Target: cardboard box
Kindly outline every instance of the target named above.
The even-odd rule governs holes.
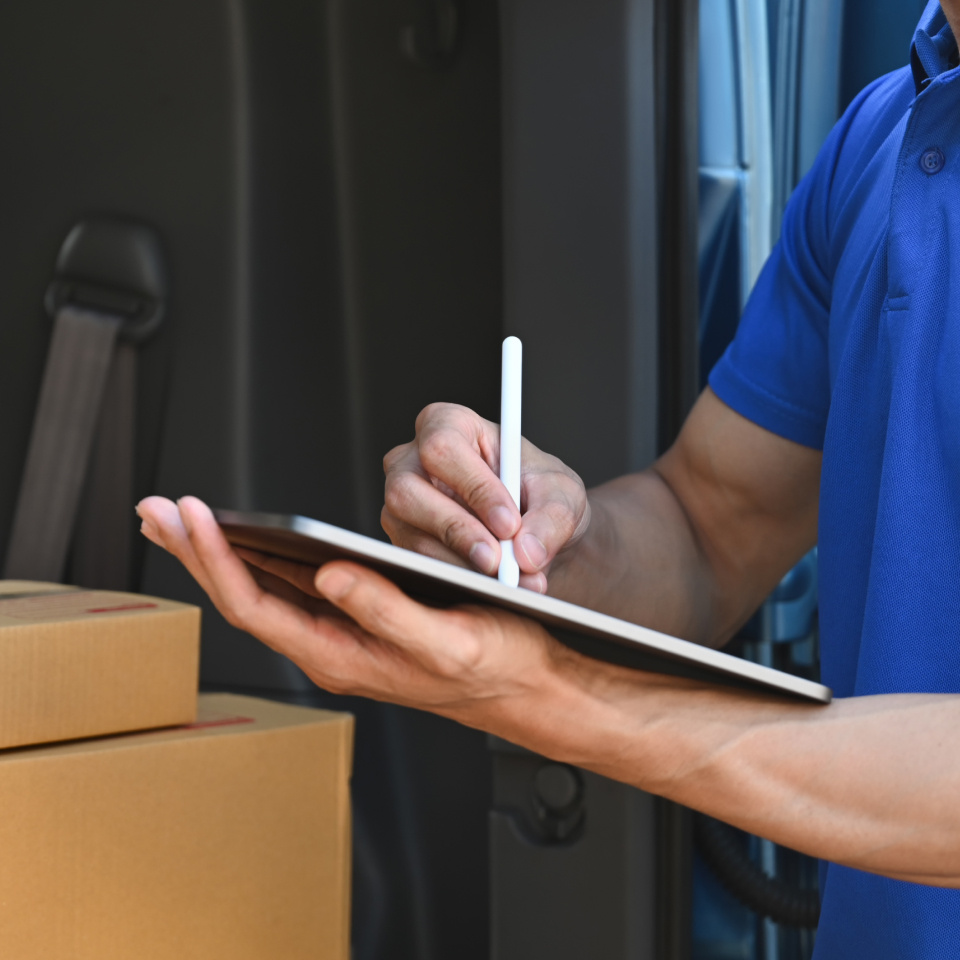
[[[60,585],[0,580],[0,749],[187,723],[195,718],[199,660],[200,610],[193,606],[135,594],[81,590]]]
[[[75,591],[80,588],[66,584],[16,580],[0,580],[0,597],[5,596],[10,597],[24,595],[34,595],[44,593],[58,593]]]
[[[28,960],[347,960],[349,951],[350,816],[348,782],[352,758],[353,723],[351,716],[228,695],[203,695],[196,724],[183,728],[7,752],[0,758],[0,958]]]

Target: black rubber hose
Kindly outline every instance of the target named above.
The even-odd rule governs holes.
[[[803,928],[816,928],[821,908],[817,891],[795,887],[769,876],[750,859],[741,838],[733,828],[722,822],[698,813],[694,820],[694,831],[698,848],[704,860],[722,883],[740,902],[753,911],[782,925]]]

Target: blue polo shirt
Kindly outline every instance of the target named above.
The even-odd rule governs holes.
[[[840,697],[901,692],[960,693],[960,82],[956,44],[937,2],[930,2],[915,35],[910,66],[871,84],[848,109],[790,202],[779,243],[761,275],[733,343],[710,375],[711,388],[729,406],[773,433],[823,451],[819,540],[822,677]],[[815,960],[903,960],[960,957],[960,892],[891,880],[831,864],[821,870],[822,912]]]

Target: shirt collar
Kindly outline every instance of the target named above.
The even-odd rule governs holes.
[[[957,66],[958,50],[957,44],[938,0],[929,0],[914,35],[911,56],[911,65],[918,96],[929,83],[941,74]]]

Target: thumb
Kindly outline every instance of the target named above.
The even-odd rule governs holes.
[[[590,508],[584,485],[578,476],[557,461],[559,468],[530,474],[524,477],[523,488],[526,511],[523,515],[520,529],[514,540],[514,548],[519,566],[524,573],[529,574],[545,571],[560,552],[570,546],[583,536],[589,524]]]
[[[431,649],[437,642],[438,626],[437,617],[441,612],[425,607],[413,600],[386,578],[363,566],[345,561],[335,561],[325,565],[317,572],[314,582],[317,591],[370,634],[413,652]]]

